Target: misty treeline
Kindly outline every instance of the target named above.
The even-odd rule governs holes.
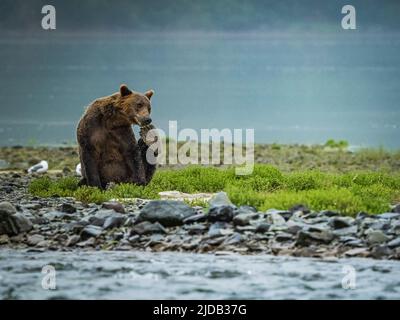
[[[365,30],[395,32],[399,30],[400,24],[400,0],[332,0],[328,1],[318,0],[279,0],[153,0],[4,0],[0,0],[0,31],[39,31],[42,16],[41,7],[47,4],[55,5],[57,15],[57,29],[68,32],[80,31],[84,32],[109,31],[190,31],[194,30],[205,31],[272,31],[276,32],[289,31],[336,31],[340,28],[341,8],[347,4],[355,5],[357,12],[357,23],[358,29]]]

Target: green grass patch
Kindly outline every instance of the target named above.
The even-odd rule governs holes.
[[[284,173],[272,166],[260,164],[255,166],[253,174],[246,176],[236,176],[234,168],[221,169],[213,167],[191,166],[179,170],[169,169],[158,170],[150,184],[144,187],[131,184],[120,184],[106,191],[88,187],[78,187],[78,179],[71,177],[53,180],[48,177],[43,177],[32,181],[29,187],[29,192],[33,195],[42,197],[59,196],[71,196],[85,203],[93,202],[98,203],[114,198],[140,198],[155,199],[159,198],[158,192],[169,190],[176,190],[187,193],[211,192],[226,191],[234,204],[239,205],[251,205],[260,210],[265,210],[270,208],[287,209],[297,204],[305,204],[313,210],[334,210],[347,215],[353,215],[361,211],[376,213],[386,212],[390,209],[390,205],[400,200],[400,175],[378,172],[329,173],[317,171],[298,171],[290,173]]]

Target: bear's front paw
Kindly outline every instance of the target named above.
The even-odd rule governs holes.
[[[147,125],[140,128],[140,133],[139,133],[141,138],[145,143],[145,144],[149,146],[157,142],[158,140],[158,133],[155,126],[151,124]]]

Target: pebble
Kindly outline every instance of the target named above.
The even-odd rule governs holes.
[[[108,201],[110,202],[105,202],[102,204],[102,208],[107,209],[111,209],[119,213],[124,213],[126,212],[124,207],[120,202],[114,201]]]
[[[145,235],[150,234],[157,233],[161,233],[166,234],[167,232],[165,228],[159,223],[158,222],[152,223],[148,221],[144,221],[142,222],[137,224],[131,228],[131,234]]]

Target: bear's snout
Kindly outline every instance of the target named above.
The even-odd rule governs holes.
[[[139,120],[141,126],[145,126],[150,124],[152,121],[153,120],[149,117],[141,117],[137,120]]]

